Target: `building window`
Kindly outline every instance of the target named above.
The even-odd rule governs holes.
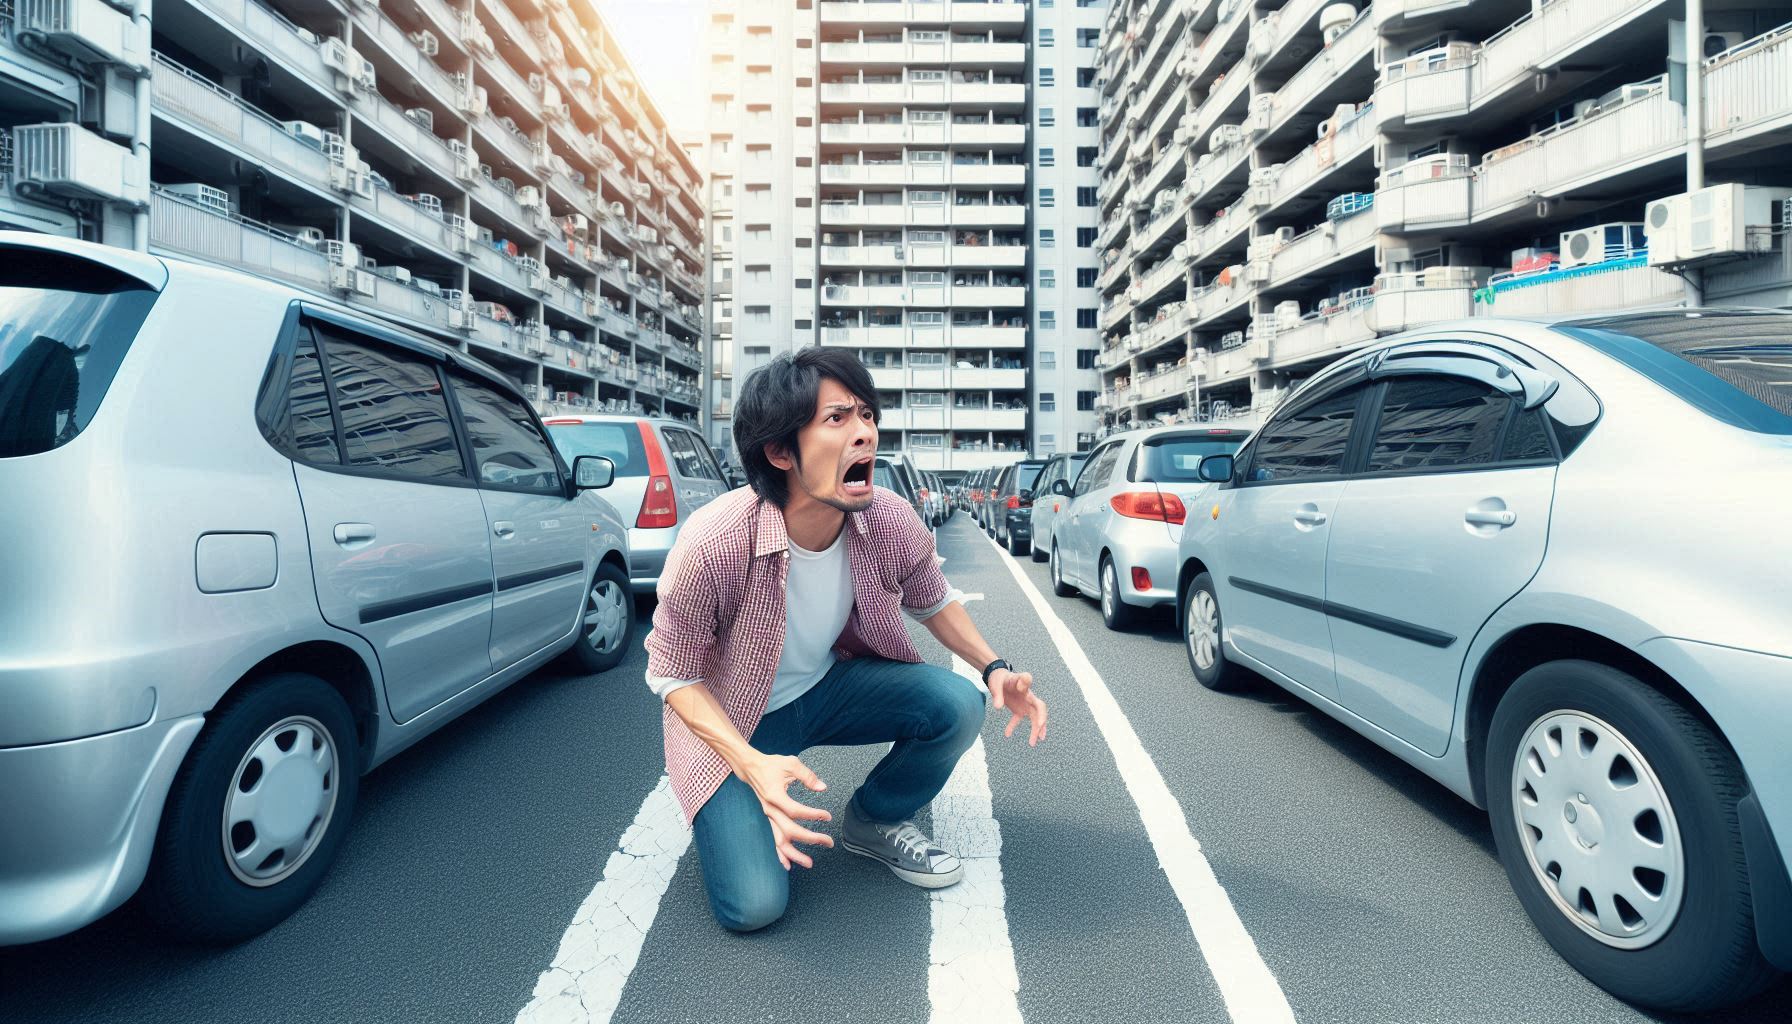
[[[1052,310],[1041,310],[1039,314],[1039,326],[1041,330],[1056,330],[1056,313]],[[1049,357],[1053,357],[1053,353],[1043,352],[1039,354],[1043,360]],[[1042,360],[1041,366],[1045,369],[1045,364]]]
[[[1054,30],[1050,28],[1041,28],[1038,33],[1038,45],[1041,47],[1051,47],[1055,45]]]
[[[1041,107],[1039,110],[1039,118],[1038,123],[1040,127],[1055,127],[1055,113],[1054,108],[1046,107]],[[721,152],[727,152],[724,148]]]
[[[795,287],[799,289],[809,289],[813,287],[813,282],[811,278],[799,278],[795,280]]]
[[[1055,248],[1055,229],[1044,228],[1039,231],[1039,245],[1043,248]]]
[[[796,44],[798,49],[810,49],[813,45],[813,40],[810,38],[798,38]]]
[[[1095,207],[1098,203],[1098,188],[1093,186],[1078,186],[1077,191],[1077,206],[1082,207]]]
[[[1055,190],[1049,187],[1039,188],[1039,206],[1042,208],[1051,208],[1055,207]]]
[[[795,330],[804,331],[811,330],[813,325],[811,320],[807,319],[799,319],[794,321]]]
[[[1092,28],[1078,28],[1076,37],[1078,48],[1093,48],[1096,44],[1099,30]]]
[[[1099,127],[1098,110],[1093,107],[1077,107],[1077,124],[1081,127]]]
[[[800,156],[795,158],[795,166],[804,168],[811,167],[813,163],[813,158],[806,156]]]
[[[1082,390],[1077,392],[1077,407],[1078,411],[1093,411],[1095,407],[1095,401],[1098,393],[1094,391]]]
[[[942,435],[938,433],[912,433],[907,436],[912,448],[943,448]]]
[[[1055,435],[1051,434],[1039,434],[1038,451],[1041,454],[1050,453],[1055,451]]]
[[[1091,167],[1095,164],[1098,153],[1098,147],[1077,147],[1077,159],[1079,167]]]
[[[1055,153],[1053,148],[1049,147],[1042,147],[1039,151],[1039,166],[1044,167],[1055,167]]]
[[[1043,392],[1039,396],[1039,408],[1041,412],[1056,412],[1055,393]]]
[[[1076,85],[1080,88],[1091,88],[1095,86],[1096,78],[1096,69],[1092,67],[1082,67],[1077,69]],[[1079,6],[1082,6],[1081,0],[1079,0]]]
[[[1083,248],[1092,248],[1099,229],[1094,227],[1079,227],[1077,230],[1077,246]]]
[[[1039,286],[1042,288],[1056,288],[1055,270],[1048,268],[1044,268],[1039,271]]]
[[[813,86],[813,79],[808,77],[800,77],[796,79],[796,84],[797,88],[809,88]]]
[[[1078,308],[1077,313],[1077,329],[1096,329],[1098,311],[1094,308]]]
[[[1098,350],[1094,349],[1077,349],[1077,369],[1095,369]]]
[[[1098,276],[1098,272],[1096,268],[1077,268],[1077,286],[1083,288],[1094,287]]]
[[[813,206],[813,197],[797,197],[795,200],[796,207],[803,208],[809,208]]]
[[[808,116],[798,116],[795,120],[796,127],[810,127],[813,123],[813,119]]]
[[[1041,67],[1039,73],[1039,85],[1042,87],[1051,87],[1055,85],[1055,72],[1053,68],[1049,67]]]
[[[813,244],[813,239],[809,237],[800,237],[794,240],[796,248],[810,248]]]

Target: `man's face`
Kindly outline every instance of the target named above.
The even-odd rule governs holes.
[[[830,378],[823,378],[818,391],[817,406],[809,422],[796,435],[800,461],[793,462],[776,451],[767,451],[774,464],[786,470],[791,495],[802,494],[845,512],[863,511],[871,505],[873,465],[877,446],[878,432],[871,408],[853,395],[845,386]]]

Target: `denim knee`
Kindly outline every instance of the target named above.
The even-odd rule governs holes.
[[[985,715],[987,698],[984,692],[956,673],[939,668],[939,683],[933,690],[933,701],[929,714],[934,724],[934,738],[962,738],[964,747],[968,748],[980,732]]]
[[[712,911],[718,923],[730,931],[741,933],[756,931],[770,925],[782,917],[787,907],[788,891],[768,887],[754,889],[719,899],[712,897],[711,902]]]

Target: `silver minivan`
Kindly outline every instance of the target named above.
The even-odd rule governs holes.
[[[731,489],[711,449],[692,425],[672,419],[618,415],[553,416],[544,421],[551,439],[566,460],[589,455],[607,457],[616,467],[615,485],[605,495],[629,521],[629,547],[633,589],[636,594],[653,595],[667,557],[690,514]]]
[[[558,460],[537,417],[510,380],[467,356],[280,284],[229,271],[48,236],[0,231],[0,552],[0,918],[0,945],[52,938],[103,916],[141,888],[151,916],[179,935],[233,941],[269,928],[297,908],[319,883],[350,825],[361,775],[559,654],[594,672],[619,663],[632,635],[625,528],[594,488],[608,486],[612,468],[602,459]]]
[[[1273,681],[1489,811],[1495,845],[1515,893],[1540,932],[1568,962],[1615,995],[1656,1008],[1702,1011],[1750,996],[1792,963],[1792,665],[1792,538],[1784,519],[1792,488],[1792,313],[1707,309],[1630,314],[1549,324],[1488,318],[1427,328],[1381,341],[1324,369],[1291,394],[1239,454],[1203,459],[1200,473],[1217,484],[1182,534],[1179,603],[1193,676],[1210,689],[1232,687],[1247,669]]]

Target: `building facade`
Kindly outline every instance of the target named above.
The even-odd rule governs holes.
[[[1792,246],[1787,246],[1792,146],[1792,9],[1780,2],[1708,8],[1692,56],[1694,74],[1684,78],[1669,57],[1682,51],[1684,7],[1653,0],[1377,0],[1369,5],[1292,0],[1275,9],[1245,0],[1123,0],[1109,12],[1102,42],[1100,308],[1103,431],[1163,422],[1260,419],[1298,382],[1338,356],[1379,336],[1428,323],[1490,315],[1538,316],[1702,303],[1768,305],[1792,304]],[[1713,202],[1734,213],[1711,242]],[[1717,189],[1688,204],[1699,177]]]
[[[703,252],[701,176],[622,60],[620,50],[591,4],[556,0],[163,0],[131,10],[96,0],[0,0],[0,226],[55,232],[238,268],[335,298],[468,351],[519,381],[543,412],[636,412],[698,422],[702,408]]]

